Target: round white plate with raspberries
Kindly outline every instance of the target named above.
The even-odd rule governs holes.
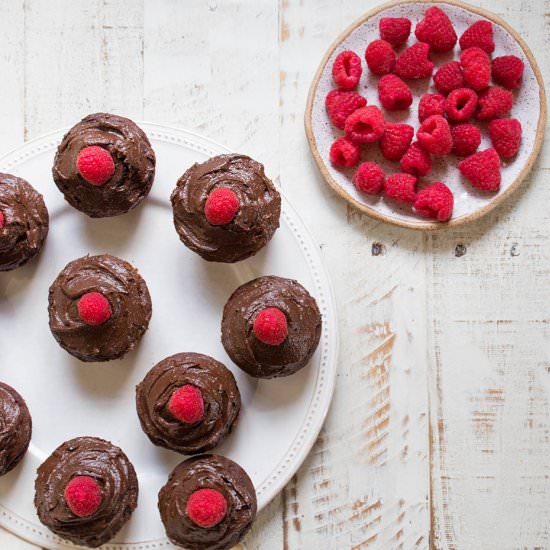
[[[406,0],[387,4],[370,12],[355,22],[330,46],[321,63],[311,86],[305,116],[306,132],[313,156],[325,180],[341,197],[374,218],[413,229],[432,230],[457,225],[480,217],[498,205],[518,187],[530,170],[541,148],[546,118],[546,98],[542,77],[533,55],[521,37],[503,20],[487,11],[452,0],[437,2]]]
[[[318,249],[299,217],[283,195],[280,227],[266,247],[249,259],[233,264],[207,263],[181,243],[174,228],[170,195],[179,177],[192,164],[230,151],[214,142],[186,131],[148,123],[138,123],[148,136],[157,156],[156,176],[150,194],[140,207],[118,217],[92,219],[70,207],[51,179],[53,157],[65,131],[58,131],[31,141],[0,159],[0,170],[25,178],[43,195],[50,214],[50,232],[40,256],[19,269],[0,274],[0,339],[1,345],[0,380],[16,388],[26,400],[33,419],[33,433],[29,449],[19,466],[0,478],[0,524],[21,537],[49,550],[67,550],[75,547],[59,538],[40,523],[33,504],[36,469],[61,442],[84,435],[104,438],[121,447],[135,467],[139,481],[139,504],[128,523],[103,550],[165,550],[176,547],[168,542],[157,508],[158,491],[166,482],[169,472],[185,457],[175,452],[152,445],[140,427],[135,406],[135,387],[159,360],[182,351],[205,353],[224,363],[234,374],[243,400],[237,427],[223,443],[211,451],[233,459],[248,472],[256,488],[259,509],[263,508],[289,481],[311,449],[326,415],[334,388],[338,347],[337,321],[331,287]],[[67,353],[55,341],[48,327],[48,288],[62,268],[70,261],[87,254],[110,253],[125,259],[138,269],[148,285],[154,310],[148,330],[137,348],[122,359],[101,363],[82,363]],[[293,376],[269,380],[254,379],[233,364],[222,345],[220,336],[223,305],[238,286],[261,275],[275,275],[296,279],[315,297],[324,320],[320,343],[309,364]]]

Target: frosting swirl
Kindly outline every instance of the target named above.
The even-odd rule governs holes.
[[[137,505],[138,491],[138,482],[134,467],[121,449],[102,439],[93,437],[79,437],[63,443],[39,466],[35,486],[35,504],[40,521],[57,535],[76,544],[96,547],[109,541],[127,521]],[[89,476],[96,480],[101,489],[102,499],[100,506],[93,514],[87,517],[78,517],[71,510],[64,499],[64,490],[71,479],[78,476]]]
[[[240,394],[233,375],[223,364],[208,356],[195,353],[179,353],[163,360],[150,370],[136,390],[136,402],[139,418],[143,429],[153,443],[187,455],[206,451],[218,445],[231,431],[240,411],[241,401]],[[173,416],[169,409],[169,401],[174,391],[187,384],[200,388],[204,404],[204,416],[200,421],[189,424],[181,422]]]
[[[6,271],[14,269],[24,264],[41,250],[48,233],[49,225],[49,215],[42,196],[24,179],[8,174],[0,173],[0,211],[3,215],[3,226],[0,230],[0,271]]]
[[[17,391],[9,385],[0,382],[0,475],[4,475],[15,467],[22,459],[28,448],[32,432],[32,420],[25,401]]]
[[[263,165],[244,155],[229,154],[213,157],[202,163],[191,166],[180,178],[171,196],[174,215],[174,224],[182,242],[188,247],[206,260],[230,263],[245,259],[255,254],[268,243],[278,227],[281,207],[280,195],[271,181],[265,174]],[[236,194],[241,207],[232,221],[224,225],[210,225],[204,213],[205,204],[209,194],[216,188],[228,188]]]
[[[122,214],[134,208],[148,195],[154,179],[156,159],[155,154],[145,133],[132,121],[123,117],[106,113],[95,113],[87,116],[67,132],[58,148],[53,165],[53,179],[64,195],[66,200],[75,208],[94,218],[108,217]],[[77,169],[77,158],[80,151],[87,146],[99,146],[107,150],[112,156],[115,167],[114,175],[102,186],[91,185],[82,178]]]
[[[148,328],[152,310],[150,295],[145,282],[134,267],[118,257],[107,255],[86,256],[71,262],[63,269],[49,289],[49,318],[50,328],[58,343],[68,352],[83,361],[106,361],[118,358],[132,350]],[[110,319],[101,325],[91,326],[82,321],[78,312],[78,301],[87,292],[99,292],[109,301],[112,311]]]
[[[222,343],[227,353],[236,364],[252,376],[260,378],[270,378],[291,375],[306,365],[316,349],[320,339],[322,324],[321,316],[315,300],[304,287],[294,280],[273,276],[266,276],[257,278],[241,286],[233,293],[224,307],[222,323]],[[265,344],[255,337],[253,330],[254,319],[260,311],[273,307],[279,309],[286,317],[288,325],[288,335],[285,341],[277,346]]]
[[[255,489],[248,475],[239,465],[227,458],[217,455],[204,455],[191,458],[179,464],[170,475],[167,484],[160,490],[158,504],[162,520],[169,538],[175,544],[180,545],[189,550],[226,550],[238,543],[250,529],[255,518],[257,509]],[[189,498],[195,491],[207,488],[217,490],[224,496],[228,504],[226,516],[220,523],[210,528],[201,528],[189,519],[186,513],[186,505]]]

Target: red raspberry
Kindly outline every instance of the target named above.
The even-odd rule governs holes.
[[[228,506],[227,501],[223,494],[215,489],[204,488],[196,491],[191,494],[187,502],[186,509],[186,513],[190,520],[197,525],[205,529],[209,529],[220,523],[226,515]]]
[[[412,203],[414,202],[416,197],[415,188],[417,179],[413,175],[405,173],[392,174],[387,178],[384,189],[385,195],[393,199],[401,202]]]
[[[379,108],[375,106],[368,106],[359,109],[350,115],[346,121],[345,130],[348,138],[355,142],[371,142],[378,141],[382,136],[384,132],[384,128],[385,124],[383,115]]]
[[[491,63],[488,54],[480,48],[476,47],[472,47],[463,51],[460,58],[460,63],[462,68],[464,80],[466,85],[477,91],[483,90],[489,86],[491,75]]]
[[[438,94],[428,94],[423,95],[420,99],[419,103],[418,110],[419,121],[422,122],[429,117],[433,115],[443,115],[445,112],[445,96]]]
[[[345,125],[345,121],[349,115],[359,108],[363,107],[367,104],[367,100],[356,92],[350,91],[332,90],[326,95],[325,103],[326,109],[330,119],[335,126],[343,131]]]
[[[212,225],[216,226],[229,224],[235,217],[240,207],[240,201],[234,191],[228,188],[218,187],[209,194],[205,203],[204,211],[207,221]]]
[[[434,155],[443,156],[449,154],[452,148],[452,138],[450,128],[447,120],[440,115],[432,115],[423,122],[417,132],[417,139],[423,149]]]
[[[426,12],[423,20],[418,23],[415,29],[415,34],[418,40],[429,44],[435,52],[446,52],[453,49],[457,41],[457,35],[449,18],[439,7],[431,7]]]
[[[431,76],[434,65],[429,58],[429,52],[430,48],[428,44],[420,42],[415,44],[403,51],[396,61],[394,72],[403,79],[422,79]]]
[[[453,194],[447,186],[440,182],[436,182],[421,190],[417,195],[414,204],[415,210],[421,215],[428,218],[432,218],[442,222],[448,221],[451,217],[453,209],[454,199]]]
[[[479,47],[490,55],[495,49],[495,44],[493,40],[493,26],[491,22],[484,20],[480,20],[472,25],[464,32],[460,38],[459,43],[462,50],[465,50],[472,47]]]
[[[430,155],[417,142],[413,142],[401,159],[400,164],[402,171],[413,175],[417,177],[426,176],[431,171],[432,163]]]
[[[508,55],[495,58],[492,63],[492,76],[494,81],[499,84],[508,89],[515,89],[519,88],[523,74],[524,68],[524,64],[522,60],[513,55]]]
[[[201,420],[204,415],[204,403],[201,390],[197,387],[190,384],[187,384],[175,390],[171,396],[168,405],[168,409],[174,417],[184,423],[192,424]]]
[[[520,122],[516,119],[494,119],[489,124],[489,131],[492,143],[494,148],[501,157],[510,158],[516,155],[519,150],[522,132],[522,127]]]
[[[104,184],[111,178],[115,170],[114,160],[108,150],[98,146],[89,146],[83,148],[79,153],[76,161],[77,169],[82,178],[89,183],[96,186],[100,186]]]
[[[413,98],[410,88],[397,76],[392,74],[384,76],[378,81],[378,94],[380,102],[385,109],[391,111],[403,110],[408,108],[412,104]]]
[[[359,145],[344,137],[342,137],[335,140],[330,149],[330,160],[333,165],[339,167],[352,167],[359,161],[360,153]]]
[[[4,228],[5,224],[5,219],[4,215],[2,211],[0,211],[0,231]]]
[[[253,325],[253,332],[257,339],[266,344],[273,346],[279,346],[284,342],[288,335],[288,326],[285,314],[279,309],[275,307],[262,309],[255,318]]]
[[[110,304],[106,297],[98,292],[90,292],[84,294],[79,300],[77,306],[78,312],[81,319],[85,324],[94,326],[103,324],[111,318],[112,312]]]
[[[500,159],[497,152],[492,148],[474,154],[460,162],[458,166],[460,171],[470,182],[476,188],[487,191],[498,191],[501,182],[500,165]]]
[[[467,88],[460,88],[451,92],[446,99],[445,110],[448,118],[453,121],[458,122],[466,121],[474,115],[478,102],[478,97],[474,90]]]
[[[394,161],[400,160],[407,151],[411,143],[414,133],[413,127],[407,124],[397,123],[387,123],[385,127],[385,131],[379,143],[382,154],[387,160]]]
[[[370,194],[377,194],[381,192],[384,186],[385,176],[384,172],[380,166],[373,162],[364,162],[359,167],[354,177],[354,182],[355,186],[359,191]]]
[[[464,87],[464,79],[459,61],[452,61],[445,64],[436,71],[433,78],[436,89],[443,95],[447,95],[453,90]]]
[[[479,97],[476,117],[480,120],[491,120],[505,115],[511,111],[513,104],[513,96],[511,92],[502,88],[496,86],[488,89],[481,93]]]
[[[391,73],[394,68],[396,60],[396,55],[390,43],[383,40],[375,40],[368,45],[365,52],[365,56],[366,62],[371,72],[376,75],[385,75]]]
[[[64,490],[64,498],[69,508],[74,515],[81,518],[93,515],[101,505],[102,499],[101,489],[96,479],[89,476],[76,476],[69,481]]]
[[[351,51],[342,51],[335,59],[332,69],[332,75],[334,81],[338,87],[347,90],[356,88],[359,82],[362,72],[361,60],[358,55]]]
[[[472,155],[478,148],[481,142],[481,133],[478,127],[471,124],[460,124],[451,128],[451,133],[453,140],[453,152],[458,156],[464,157]]]
[[[388,42],[394,47],[399,47],[407,41],[411,30],[411,21],[406,18],[382,18],[379,23],[380,37],[384,40]]]

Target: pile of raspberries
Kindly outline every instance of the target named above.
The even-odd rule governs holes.
[[[351,50],[338,53],[332,68],[333,79],[338,88],[328,92],[325,102],[327,113],[335,127],[345,132],[345,136],[336,139],[330,148],[330,160],[335,167],[348,168],[356,166],[360,161],[362,144],[377,143],[384,158],[399,163],[400,172],[387,176],[378,163],[364,162],[357,167],[352,181],[361,193],[384,195],[394,200],[411,204],[418,214],[443,222],[451,218],[454,200],[452,191],[443,182],[435,182],[417,191],[418,178],[429,176],[432,166],[432,157],[453,154],[463,159],[457,164],[460,171],[473,187],[490,192],[498,191],[501,181],[501,159],[512,159],[519,150],[522,128],[518,119],[507,118],[512,108],[514,97],[512,91],[520,86],[524,68],[524,62],[514,55],[490,58],[495,48],[492,23],[485,20],[476,21],[458,38],[449,17],[439,7],[430,7],[414,30],[418,42],[396,53],[408,40],[411,30],[411,21],[406,18],[382,18],[379,24],[380,38],[368,44],[365,53],[366,64],[372,73],[379,76],[378,95],[382,109],[375,105],[367,105],[367,100],[356,91],[363,70],[361,58]],[[405,81],[430,78],[438,93],[427,93],[420,98],[418,109],[419,127],[416,132],[409,124],[386,122],[383,111],[399,111],[409,109],[413,100],[412,92]],[[435,71],[429,54],[451,52],[458,41],[461,49],[460,58],[444,64]],[[481,131],[474,121],[489,131],[492,147],[478,152],[481,141]]]

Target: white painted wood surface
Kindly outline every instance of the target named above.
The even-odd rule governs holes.
[[[333,278],[341,322],[341,351],[337,389],[327,422],[311,455],[283,493],[260,515],[253,531],[241,545],[244,550],[300,549],[337,550],[436,548],[500,550],[550,548],[550,314],[550,214],[550,147],[548,143],[526,184],[512,200],[480,222],[455,230],[427,235],[380,224],[352,210],[330,192],[314,168],[303,131],[303,114],[309,82],[326,47],[345,26],[380,0],[108,0],[0,0],[1,152],[35,136],[72,123],[90,112],[104,110],[193,130],[261,160],[301,213],[319,243]],[[476,0],[478,4],[506,18],[527,38],[549,86],[550,0]],[[27,550],[36,548],[0,530],[0,549]]]

